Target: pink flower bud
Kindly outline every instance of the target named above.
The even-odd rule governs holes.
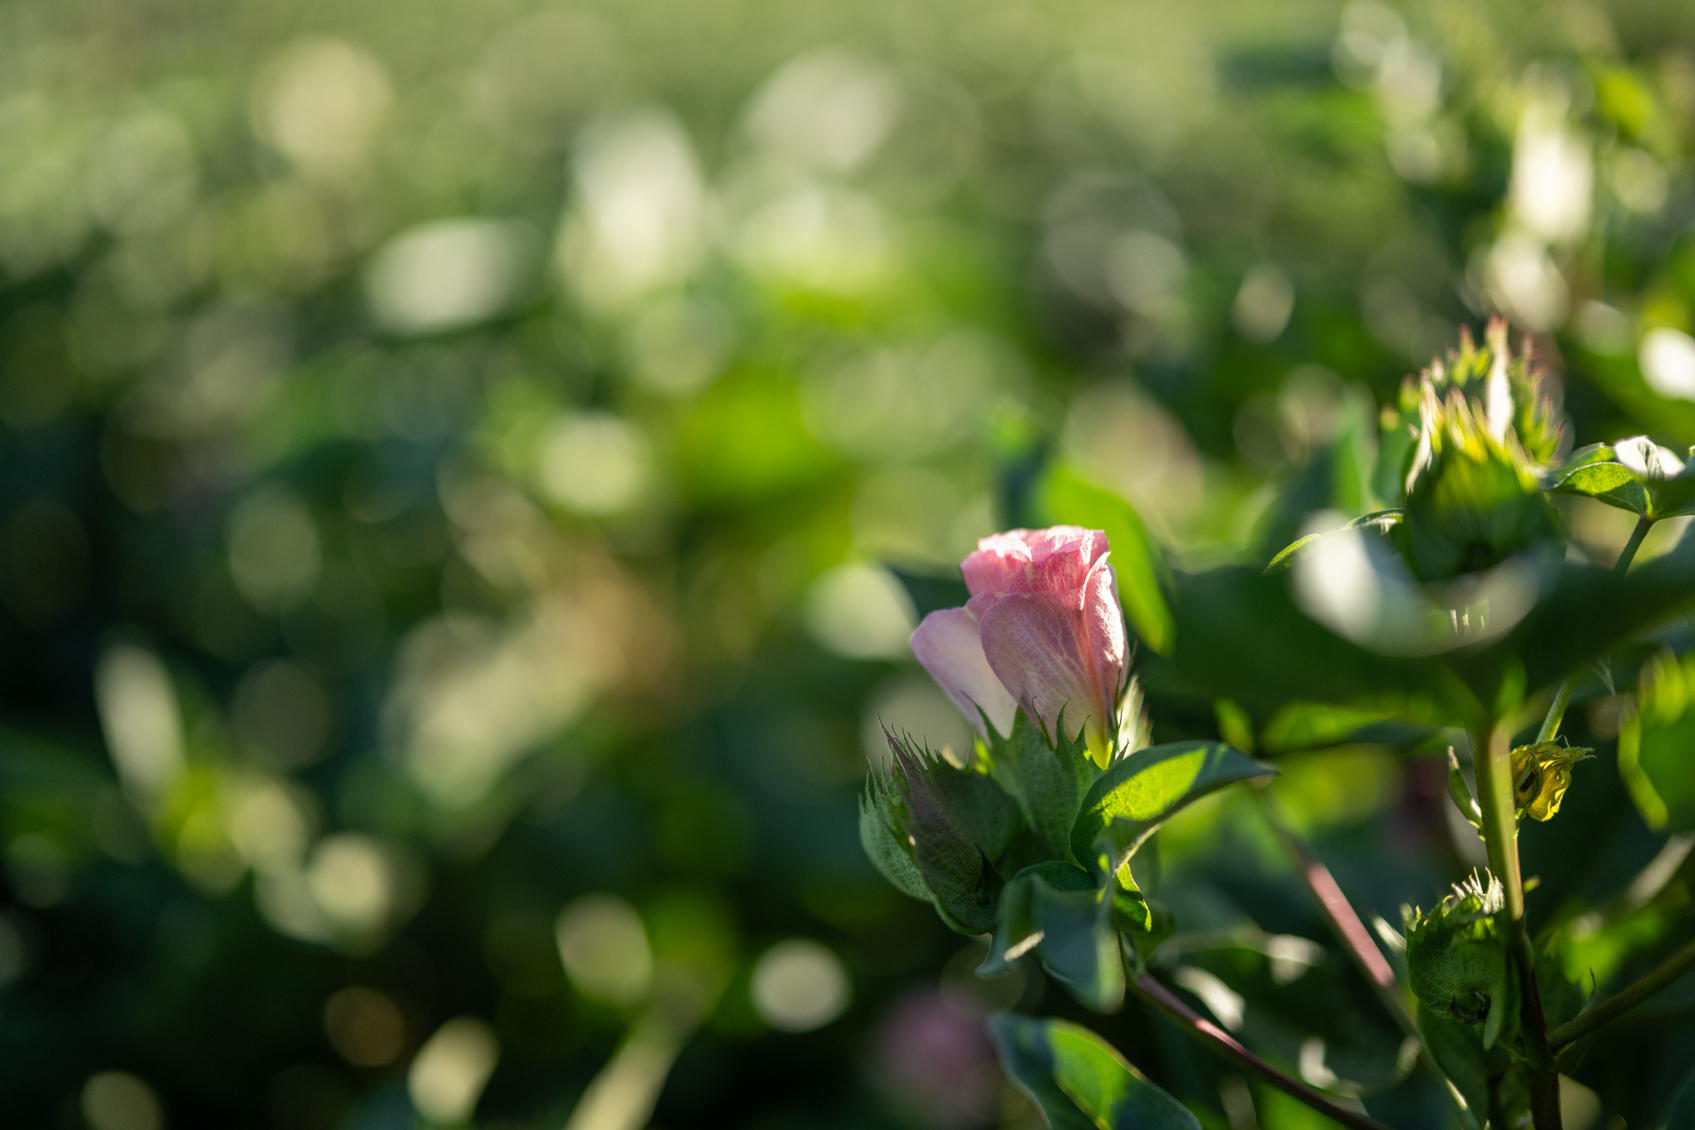
[[[1062,526],[1038,531],[1016,530],[985,538],[961,566],[971,597],[967,607],[931,614],[913,635],[912,648],[922,664],[975,722],[977,712],[963,703],[979,705],[999,730],[1008,731],[1015,701],[1054,743],[1063,707],[1067,731],[1081,730],[1096,762],[1106,765],[1127,666],[1127,636],[1108,558],[1108,542],[1103,531]],[[998,687],[987,686],[983,668],[991,672]],[[976,649],[969,647],[972,627],[976,629]]]

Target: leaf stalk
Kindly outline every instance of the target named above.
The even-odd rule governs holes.
[[[1695,941],[1691,941],[1646,976],[1548,1033],[1548,1041],[1552,1047],[1559,1048],[1571,1043],[1618,1018],[1674,981],[1695,964]]]

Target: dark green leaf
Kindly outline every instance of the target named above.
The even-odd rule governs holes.
[[[888,569],[899,581],[912,603],[915,614],[920,620],[931,612],[964,606],[971,595],[957,569],[945,573],[925,572],[887,564]]]
[[[1169,654],[1173,640],[1174,624],[1171,612],[1158,580],[1161,570],[1158,547],[1134,508],[1115,493],[1088,482],[1064,467],[1053,467],[1046,475],[1042,497],[1046,511],[1054,522],[1105,530],[1111,547],[1111,561],[1116,576],[1120,598],[1129,625],[1143,642],[1156,653]]]
[[[989,958],[978,971],[987,976],[1006,971],[1011,961],[1033,951],[1047,972],[1068,987],[1087,1006],[1097,1011],[1113,1011],[1121,1003],[1126,983],[1109,886],[1099,886],[1089,874],[1068,863],[1050,862],[1026,868],[1009,882],[1001,898],[1000,916]]]
[[[1178,625],[1176,646],[1171,657],[1142,657],[1138,676],[1152,695],[1213,700],[1227,696],[1255,715],[1267,716],[1291,700],[1337,703],[1369,703],[1400,717],[1421,718],[1438,711],[1438,701],[1455,689],[1434,659],[1381,656],[1340,637],[1307,616],[1294,601],[1287,574],[1265,574],[1243,567],[1229,567],[1200,574],[1177,574],[1174,586],[1174,610]]]
[[[1585,495],[1655,520],[1695,512],[1695,470],[1683,457],[1660,447],[1644,436],[1634,436],[1616,443],[1591,445],[1579,451],[1550,477],[1552,492]]]
[[[1217,742],[1179,742],[1148,748],[1115,762],[1088,790],[1070,836],[1073,856],[1096,866],[1103,843],[1110,858],[1106,870],[1117,871],[1156,828],[1185,805],[1231,783],[1277,773],[1276,769]]]
[[[1009,1013],[990,1018],[989,1029],[1004,1068],[1017,1086],[1039,1106],[1052,1130],[1199,1130],[1200,1123],[1180,1102],[1147,1080],[1102,1040],[1082,1027],[1059,1020],[1039,1020]]]
[[[1674,479],[1650,484],[1651,514],[1656,520],[1695,513],[1695,470],[1686,469],[1685,473]]]
[[[1662,1124],[1664,1130],[1695,1130],[1695,1072],[1691,1072],[1682,1082],[1668,1107],[1667,1112]]]
[[[1482,1038],[1475,1026],[1434,1013],[1420,1004],[1418,1009],[1417,1022],[1420,1034],[1437,1066],[1458,1091],[1475,1126],[1487,1118],[1489,1091],[1488,1053],[1484,1050]]]

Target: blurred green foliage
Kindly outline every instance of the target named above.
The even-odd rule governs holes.
[[[993,529],[1074,514],[1151,548],[1125,587],[1142,660],[1212,648],[1285,775],[1279,791],[1357,903],[1392,921],[1478,861],[1447,803],[1442,736],[1320,706],[1282,708],[1315,672],[1270,670],[1255,632],[1290,632],[1369,681],[1396,662],[1335,638],[1277,591],[1276,620],[1246,627],[1244,588],[1198,570],[1233,562],[1247,578],[1328,511],[1356,514],[1382,488],[1361,445],[1407,375],[1497,309],[1530,337],[1585,445],[1646,432],[1678,452],[1695,442],[1694,13],[1672,0],[1378,4],[927,3],[898,6],[682,2],[288,5],[12,0],[0,6],[0,833],[0,1097],[19,1126],[343,1128],[452,1124],[597,1130],[654,1125],[1035,1125],[1039,1115],[999,1076],[981,1017],[1018,1001],[1068,1007],[1037,975],[973,982],[986,953],[886,886],[859,850],[854,797],[886,723],[963,750],[968,730],[904,650],[915,609],[883,563],[936,578]],[[1634,664],[1581,682],[1567,731],[1588,747],[1556,824],[1523,829],[1532,918],[1574,974],[1624,981],[1689,932],[1688,759],[1676,756],[1671,660],[1659,660],[1653,712],[1633,713]],[[1384,1079],[1399,1044],[1243,801],[1222,795],[1193,804],[1137,859],[1170,875],[1190,995],[1311,967],[1331,1036],[1315,1063],[1398,1126],[1437,1124],[1443,1108]],[[1657,1125],[1695,1052],[1685,983],[1569,1071],[1630,1125]],[[1307,1112],[1241,1081],[1132,1006],[1100,1030],[1212,1127],[1295,1125]],[[1596,562],[1618,554],[1634,515],[1574,495],[1559,518]],[[1149,694],[1156,741],[1218,737],[1209,695]],[[1648,780],[1674,826],[1651,829],[1630,801]],[[1531,624],[1513,646],[1532,658],[1560,626]],[[1244,1022],[1274,1044],[1292,1030],[1274,1012]],[[1688,519],[1666,520],[1638,557],[1667,549]],[[1636,658],[1689,647],[1679,627]]]

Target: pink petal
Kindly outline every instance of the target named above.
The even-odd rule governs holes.
[[[960,566],[970,592],[975,596],[987,592],[1036,592],[1081,588],[1091,567],[1108,551],[1105,533],[1072,526],[1057,526],[1042,530],[1013,530],[979,540],[979,549],[965,559]]]
[[[1088,638],[1089,626],[1077,593],[1012,593],[978,605],[979,597],[972,600],[981,610],[981,639],[989,666],[1052,742],[1056,741],[1056,722],[1063,707],[1069,732],[1086,725],[1103,736],[1109,724],[1111,699],[1103,696]]]
[[[1084,590],[1083,611],[1087,637],[1087,649],[1102,703],[1115,704],[1124,687],[1128,664],[1128,640],[1114,572],[1103,555],[1092,568]],[[1110,715],[1102,724],[1110,726],[1111,722]]]
[[[1004,737],[1010,735],[1017,704],[990,666],[985,656],[977,618],[967,607],[930,612],[912,634],[910,644],[914,655],[978,731],[983,734],[983,714]]]

